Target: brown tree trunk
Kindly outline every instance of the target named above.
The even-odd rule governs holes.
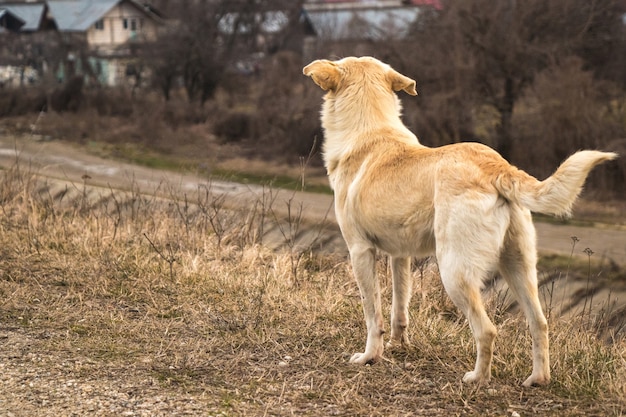
[[[507,77],[504,84],[504,95],[498,108],[500,115],[500,122],[498,127],[497,150],[505,159],[510,160],[513,147],[512,126],[512,116],[516,97],[513,86],[513,81],[511,78]]]

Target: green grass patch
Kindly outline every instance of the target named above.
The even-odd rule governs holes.
[[[192,173],[207,178],[212,178],[244,184],[264,185],[276,188],[317,193],[332,194],[332,191],[328,185],[302,184],[301,178],[297,178],[283,175],[266,175],[241,171],[218,169],[213,169],[209,172],[199,168],[201,162],[169,155],[145,148],[135,144],[108,145],[90,141],[87,148],[89,152],[100,157],[111,158],[125,162],[156,169],[160,169],[183,173]]]

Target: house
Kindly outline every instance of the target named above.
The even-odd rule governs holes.
[[[49,11],[52,18],[56,22],[59,32],[76,35],[83,37],[90,51],[98,55],[105,55],[120,54],[120,50],[128,50],[130,45],[135,42],[141,42],[155,39],[158,27],[162,22],[161,17],[151,8],[147,7],[134,0],[48,0]]]
[[[358,44],[369,42],[382,42],[386,40],[396,40],[406,37],[411,27],[425,7],[440,9],[441,5],[439,0],[364,0],[358,1],[319,0],[306,2],[303,7],[303,20],[307,29],[303,47],[303,54],[305,61],[313,59],[320,46],[350,43],[358,49]]]
[[[50,43],[49,32],[55,29],[55,24],[47,18],[47,5],[43,2],[34,2],[0,1],[0,87],[7,85],[13,85],[17,86],[36,82],[39,78],[36,68],[41,62],[38,58],[44,50],[46,45]]]
[[[47,29],[53,29],[59,35],[58,40],[64,47],[67,55],[56,64],[49,64],[56,72],[56,77],[62,80],[78,72],[87,75],[93,80],[97,79],[103,85],[119,85],[135,79],[135,66],[137,51],[141,44],[156,38],[158,29],[163,23],[163,18],[156,10],[135,0],[52,0],[4,3],[0,1],[0,10],[5,10],[25,22],[19,29],[19,33],[40,32]]]
[[[158,27],[163,24],[162,17],[153,9],[133,0],[47,0],[51,18],[56,22],[59,32],[74,43],[85,45],[87,58],[92,76],[96,77],[101,84],[111,86],[134,82],[136,78],[136,52],[141,43],[156,39]],[[67,67],[68,73],[74,72],[75,68]],[[73,65],[71,58],[67,65]],[[72,58],[76,59],[79,57],[75,54]]]

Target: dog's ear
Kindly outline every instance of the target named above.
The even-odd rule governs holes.
[[[338,66],[331,61],[325,60],[316,60],[303,68],[304,75],[311,77],[316,84],[326,91],[336,89],[339,83],[340,77],[340,70]]]
[[[388,76],[390,80],[391,86],[394,91],[398,91],[402,90],[409,94],[413,96],[417,96],[416,86],[416,82],[410,78],[403,75],[392,69]]]

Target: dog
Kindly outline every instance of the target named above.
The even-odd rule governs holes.
[[[568,216],[590,170],[597,164],[616,158],[618,154],[591,150],[579,151],[564,161],[552,176],[542,182],[511,165],[494,150],[480,143],[461,143],[434,148],[424,147],[401,120],[401,104],[395,92],[403,91],[413,96],[417,95],[415,81],[373,57],[348,57],[336,61],[317,60],[304,67],[303,72],[326,92],[321,112],[321,121],[324,132],[323,159],[334,195],[336,217],[349,251],[353,271],[360,290],[367,331],[365,350],[352,356],[350,362],[360,364],[374,363],[381,359],[384,351],[384,330],[379,285],[375,275],[376,250],[383,251],[390,256],[392,279],[391,335],[386,346],[407,345],[408,308],[412,291],[410,273],[411,258],[435,254],[443,284],[449,297],[467,318],[476,342],[477,357],[474,369],[464,375],[463,382],[486,383],[491,379],[491,367],[496,329],[487,315],[481,297],[482,285],[492,272],[499,271],[516,297],[528,321],[532,339],[533,369],[523,386],[546,385],[550,380],[548,325],[538,298],[536,238],[531,212]]]

